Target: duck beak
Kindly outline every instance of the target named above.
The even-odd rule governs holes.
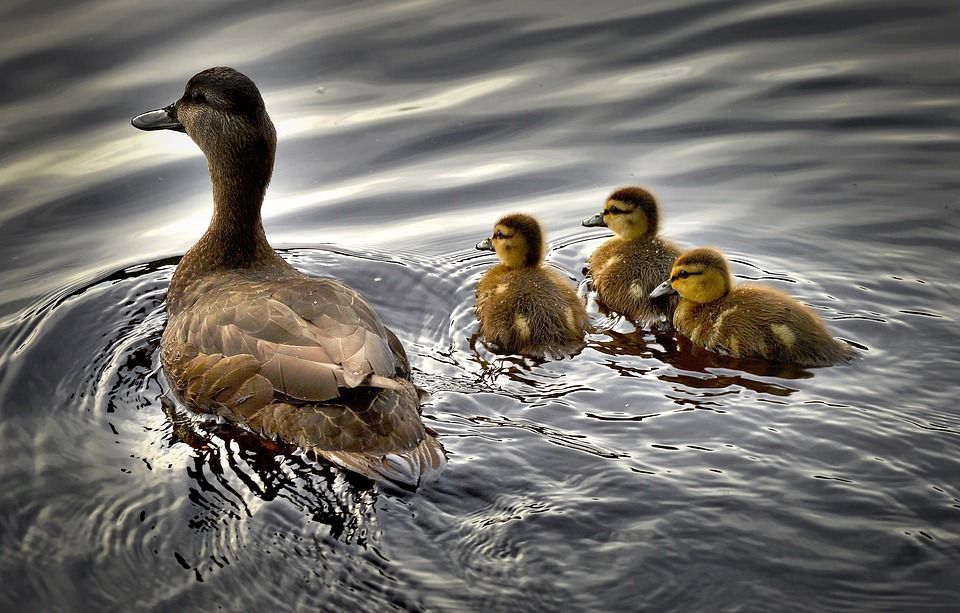
[[[476,249],[483,251],[494,251],[491,238],[486,238],[476,244]]]
[[[582,226],[587,227],[607,227],[607,225],[603,218],[602,212],[587,218],[582,221]]]
[[[649,295],[650,298],[656,298],[669,295],[676,294],[676,290],[671,286],[671,280],[668,279],[655,288]]]
[[[142,130],[149,131],[167,129],[182,132],[186,132],[183,126],[176,117],[176,110],[175,103],[163,108],[150,111],[138,115],[131,120],[131,124],[135,127]]]

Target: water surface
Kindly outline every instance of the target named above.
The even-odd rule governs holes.
[[[9,2],[0,9],[0,542],[0,608],[15,610],[247,610],[255,608],[343,610],[955,610],[960,599],[960,459],[957,275],[960,144],[960,12],[948,2],[450,2],[198,3],[172,7],[94,0],[87,2]],[[209,184],[202,156],[184,134],[138,132],[128,118],[177,99],[188,76],[211,65],[233,65],[257,81],[281,137],[276,169],[264,210],[268,236],[290,262],[313,275],[340,278],[366,295],[408,348],[416,382],[431,392],[423,417],[439,433],[451,457],[442,479],[413,496],[271,447],[241,431],[198,420],[165,399],[157,352],[167,285],[178,258],[200,235],[210,215]],[[539,216],[552,240],[548,260],[579,282],[585,260],[607,234],[578,226],[614,187],[644,184],[661,198],[664,233],[686,245],[714,245],[730,254],[738,278],[765,281],[813,306],[837,336],[860,346],[861,359],[836,369],[788,369],[693,354],[674,338],[596,318],[601,329],[577,356],[544,362],[499,355],[477,340],[472,305],[475,283],[493,259],[472,249],[502,213],[520,210]]]

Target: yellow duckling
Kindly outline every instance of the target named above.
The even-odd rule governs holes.
[[[533,217],[522,214],[511,214],[500,219],[495,225],[493,235],[477,244],[476,249],[495,251],[501,262],[484,274],[478,285],[476,297],[476,312],[481,325],[481,334],[504,350],[529,355],[542,355],[549,352],[565,353],[582,346],[589,319],[571,281],[555,270],[543,265],[545,243],[540,225]]]
[[[711,350],[741,358],[757,358],[804,366],[824,366],[848,360],[853,356],[853,348],[832,337],[822,322],[810,309],[788,295],[767,287],[752,285],[734,285],[728,264],[722,253],[711,248],[698,248],[686,252],[677,259],[668,279],[654,290],[650,296],[657,297],[678,293],[681,299],[673,318],[674,327],[694,343]]]
[[[651,292],[669,273],[672,264],[681,251],[678,245],[658,236],[659,214],[657,201],[650,192],[640,187],[626,187],[614,191],[604,203],[603,212],[586,219],[581,224],[586,227],[608,227],[616,234],[595,250],[589,259],[592,277],[598,300],[605,309],[616,312],[640,324],[655,324],[662,321],[669,322],[679,299],[672,297],[655,300],[650,297]]]

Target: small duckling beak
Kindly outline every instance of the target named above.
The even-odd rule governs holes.
[[[587,227],[607,227],[607,225],[603,218],[603,213],[599,213],[587,218],[582,221],[582,226]]]
[[[649,295],[650,298],[656,298],[669,295],[676,294],[676,290],[672,287],[670,278],[655,288]]]
[[[491,238],[486,238],[476,244],[476,249],[483,251],[495,251],[492,242]]]
[[[164,108],[150,111],[138,115],[131,120],[131,124],[135,127],[142,130],[149,131],[167,129],[176,131],[185,132],[184,128],[177,118],[175,104],[172,104]]]

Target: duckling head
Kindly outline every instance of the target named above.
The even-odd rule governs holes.
[[[672,267],[670,279],[665,281],[651,292],[650,297],[654,298],[676,293],[684,299],[699,303],[710,303],[724,297],[732,288],[732,279],[728,263],[720,251],[710,248],[698,248],[685,252],[679,256]]]
[[[543,261],[545,246],[542,230],[538,221],[531,216],[523,214],[511,214],[501,218],[495,225],[492,236],[478,243],[475,248],[483,250],[495,251],[501,262],[509,268],[521,268],[527,266],[537,266]]]
[[[614,191],[606,200],[603,207],[603,212],[583,220],[582,225],[586,227],[608,227],[620,238],[626,240],[632,240],[657,233],[659,224],[658,204],[655,197],[646,189],[639,187],[626,187]]]
[[[132,125],[143,130],[156,130],[165,129],[184,132],[194,140],[211,163],[241,165],[243,172],[250,172],[250,162],[260,162],[260,166],[270,165],[266,173],[271,173],[276,144],[276,134],[259,91],[253,81],[243,74],[229,67],[213,67],[197,73],[188,82],[181,97],[166,107],[141,114],[132,119]]]

